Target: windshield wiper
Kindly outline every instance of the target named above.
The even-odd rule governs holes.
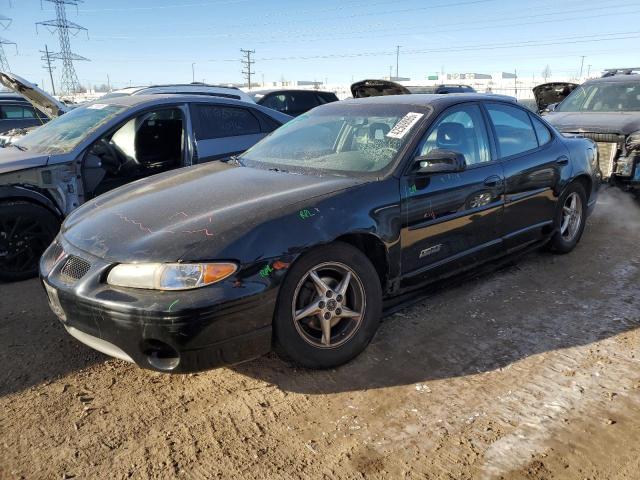
[[[229,159],[222,160],[223,163],[233,163],[239,166],[244,166],[240,160],[240,156],[238,155],[233,155],[228,158]]]
[[[287,172],[289,171],[285,170],[275,167],[274,167],[267,169],[270,171],[286,173],[289,173]]]
[[[13,143],[8,144],[22,151],[27,151],[27,148],[23,146],[18,145]]]

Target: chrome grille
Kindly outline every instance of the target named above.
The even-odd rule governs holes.
[[[599,155],[599,163],[603,178],[607,179],[612,176],[614,165],[614,161],[617,151],[617,143],[613,143],[597,142],[598,149]]]
[[[73,281],[81,279],[90,270],[91,264],[85,260],[81,258],[74,256],[69,256],[65,262],[60,272],[61,276]]]
[[[43,256],[43,266],[47,273],[51,271],[58,261],[61,259],[64,252],[62,247],[59,243],[55,242],[49,247]]]

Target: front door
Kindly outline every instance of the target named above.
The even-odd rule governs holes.
[[[501,251],[500,228],[504,199],[503,191],[504,185],[502,167],[494,158],[484,116],[478,104],[470,103],[455,106],[445,111],[426,134],[415,155],[420,157],[437,148],[461,153],[465,159],[466,167],[463,171],[452,173],[422,174],[409,172],[400,180],[404,222],[401,236],[402,248],[402,268],[405,286],[417,285],[429,279],[454,272]]]

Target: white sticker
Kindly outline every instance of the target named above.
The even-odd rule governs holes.
[[[400,119],[392,129],[385,135],[390,138],[402,139],[408,132],[425,114],[414,112],[408,112],[404,117]]]
[[[95,109],[100,110],[105,108],[109,105],[105,104],[94,104],[87,106],[87,109]]]

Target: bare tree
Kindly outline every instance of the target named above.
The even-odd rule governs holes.
[[[551,70],[549,65],[547,64],[543,71],[542,72],[542,77],[543,77],[545,82],[547,82],[548,79],[551,75]]]

